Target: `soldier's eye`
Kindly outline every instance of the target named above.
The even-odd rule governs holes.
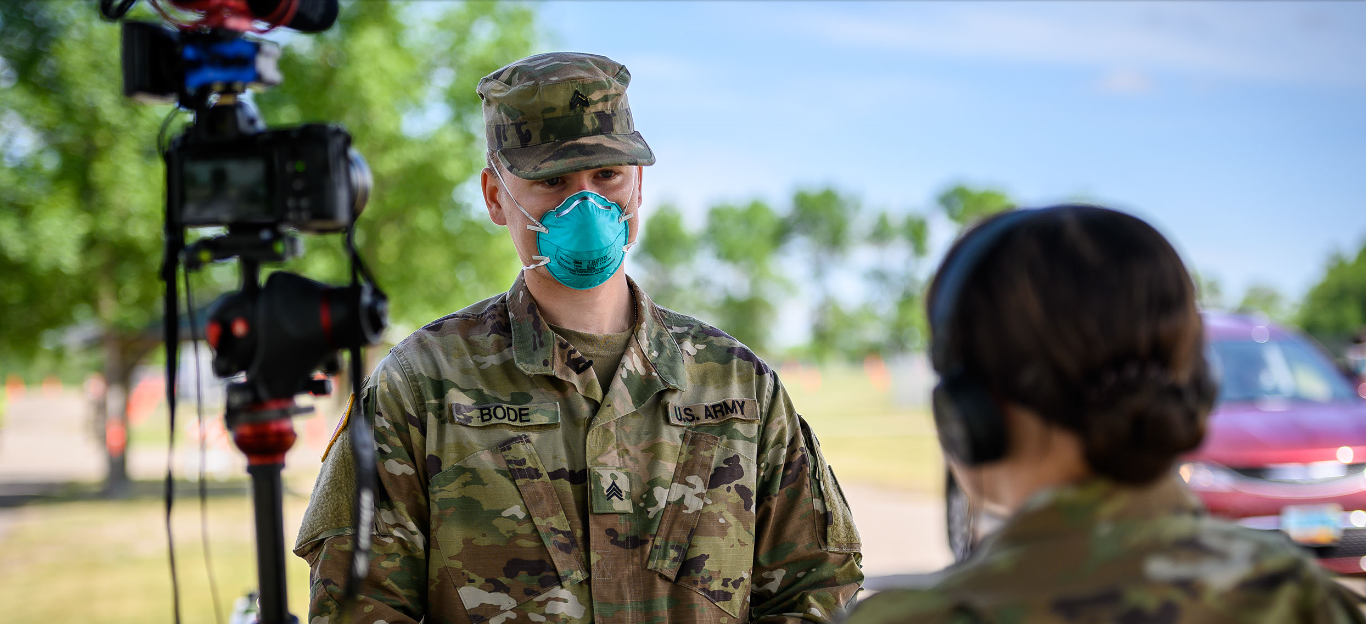
[[[553,177],[542,181],[542,183],[548,186],[553,187],[561,185],[564,181],[562,177]]]
[[[611,179],[616,177],[620,175],[619,171],[608,169],[604,169],[597,172],[597,176],[602,179]]]

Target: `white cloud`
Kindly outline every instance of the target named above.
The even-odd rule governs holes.
[[[954,5],[890,4],[864,5],[862,12],[820,7],[785,12],[784,24],[806,36],[841,45],[1023,63],[1044,63],[1086,67],[1140,67],[1214,74],[1228,78],[1366,86],[1366,39],[1355,32],[1366,20],[1366,5],[1303,6],[1253,3],[1248,5],[1167,3],[1026,3]]]
[[[1102,92],[1119,95],[1142,95],[1152,92],[1155,88],[1153,81],[1143,72],[1129,68],[1114,68],[1104,74],[1095,85]]]

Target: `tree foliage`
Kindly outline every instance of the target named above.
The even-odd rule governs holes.
[[[1268,284],[1254,283],[1247,288],[1237,308],[1237,312],[1244,313],[1258,314],[1280,323],[1293,323],[1295,314],[1291,304],[1278,290]]]
[[[97,20],[94,6],[75,3],[1,3],[0,8],[0,163],[0,284],[0,351],[9,362],[34,360],[58,330],[80,324],[97,325],[104,370],[116,397],[124,397],[134,367],[156,344],[144,331],[158,316],[162,173],[154,142],[164,107],[143,107],[123,98],[119,84],[118,29]],[[126,457],[119,451],[109,455],[110,490],[120,491],[126,481]],[[114,400],[107,414],[116,427],[126,431],[125,404]]]
[[[1299,326],[1326,345],[1339,346],[1347,344],[1354,335],[1366,327],[1366,245],[1356,255],[1351,257],[1338,253],[1333,254],[1328,263],[1323,278],[1307,292],[1299,308],[1298,318]]]
[[[682,310],[690,306],[697,296],[696,262],[699,245],[698,237],[686,224],[681,213],[671,204],[663,204],[650,212],[648,227],[644,227],[639,235],[638,245],[635,255],[644,265],[639,277],[643,286],[655,302],[672,309]]]
[[[154,144],[159,122],[169,107],[144,107],[123,98],[119,85],[118,28],[97,20],[95,7],[76,3],[4,3],[0,5],[0,51],[5,79],[0,84],[0,227],[0,327],[0,349],[12,357],[33,357],[45,332],[83,322],[97,322],[109,330],[124,334],[137,333],[158,317],[163,174]]]
[[[826,188],[794,192],[790,204],[779,209],[759,199],[742,204],[720,203],[709,207],[701,232],[692,231],[676,208],[666,205],[649,213],[642,235],[637,275],[659,302],[715,324],[759,352],[771,355],[780,310],[793,304],[807,305],[812,313],[810,341],[798,348],[802,355],[817,358],[860,359],[866,355],[899,353],[922,347],[925,321],[922,309],[923,269],[920,264],[928,250],[928,223],[922,215],[879,211],[869,226],[860,216],[863,210],[856,196]],[[872,252],[873,269],[859,273],[868,255]],[[849,290],[864,293],[848,300]],[[796,288],[798,280],[806,282],[809,288]],[[794,301],[794,293],[805,299]]]
[[[102,339],[106,375],[115,389],[126,384],[134,367],[157,342],[155,324],[160,315],[164,171],[155,145],[159,124],[172,106],[145,106],[125,99],[121,93],[119,27],[99,21],[94,4],[69,2],[4,2],[0,4],[0,268],[0,351],[10,360],[33,361],[46,337],[83,323],[96,326]],[[358,244],[394,303],[391,313],[401,332],[507,287],[517,269],[516,256],[483,214],[458,191],[482,168],[481,110],[474,86],[481,76],[530,52],[535,35],[531,10],[521,5],[484,2],[445,5],[351,2],[344,5],[337,25],[322,35],[285,34],[281,68],[286,82],[255,98],[271,125],[325,120],[345,124],[374,171],[375,191],[358,224]],[[336,282],[346,278],[339,237],[309,237],[310,253],[287,268]],[[236,285],[229,266],[195,278],[204,296]],[[155,19],[143,4],[131,17]],[[121,405],[109,416],[121,419]]]
[[[1211,310],[1216,310],[1225,308],[1222,283],[1215,277],[1196,271],[1191,271],[1196,291],[1198,304],[1202,309]]]
[[[790,286],[784,272],[776,269],[775,258],[787,241],[788,227],[781,215],[765,202],[754,200],[743,206],[725,204],[714,206],[709,210],[703,236],[706,249],[727,271],[706,276],[715,323],[755,350],[765,352],[769,347],[772,327],[776,322],[778,297]]]
[[[929,226],[927,220],[920,214],[909,214],[899,219],[883,212],[877,221],[869,238],[877,252],[879,260],[866,276],[871,285],[873,305],[881,324],[880,340],[869,342],[864,351],[871,353],[902,353],[924,347],[928,336],[928,324],[923,304],[925,284],[922,262],[928,251]]]
[[[830,283],[832,269],[844,261],[855,245],[862,242],[866,232],[858,227],[861,208],[857,198],[827,188],[818,190],[800,190],[795,193],[787,221],[792,240],[809,266],[815,299],[811,322],[812,330],[809,353],[818,360],[823,360],[842,351],[853,342],[852,336],[863,329],[858,321],[870,317],[868,313],[850,315],[839,303]]]
[[[939,195],[937,203],[947,217],[960,226],[965,226],[984,217],[1014,208],[1016,204],[1002,191],[990,188],[975,189],[961,184],[950,187]]]

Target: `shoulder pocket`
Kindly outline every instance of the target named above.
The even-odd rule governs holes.
[[[518,426],[558,425],[560,421],[559,403],[546,403],[519,405],[503,404],[469,405],[452,403],[448,412],[453,423],[469,426],[495,426],[499,425]]]
[[[672,482],[663,500],[650,509],[651,514],[660,513],[659,524],[650,550],[647,567],[675,583],[698,592],[731,616],[738,617],[749,597],[750,574],[754,561],[754,496],[756,467],[752,460],[722,444],[718,436],[690,430],[684,434]]]
[[[815,487],[813,498],[819,511],[825,516],[824,549],[828,551],[843,552],[861,552],[861,541],[853,520],[852,512],[832,470],[825,460],[818,441],[804,419],[799,418],[800,425],[811,460],[811,471]]]

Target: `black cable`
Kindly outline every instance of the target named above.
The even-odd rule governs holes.
[[[368,571],[372,535],[376,484],[375,463],[375,443],[371,421],[363,404],[362,391],[363,382],[362,341],[359,336],[353,336],[350,349],[350,382],[353,399],[347,428],[352,447],[355,481],[355,497],[352,508],[355,530],[351,564],[342,601],[344,615],[349,613]],[[354,303],[357,313],[361,313],[361,292],[359,256],[354,246],[354,225],[346,232],[345,245],[351,260],[351,288],[355,297]]]
[[[101,0],[99,8],[102,17],[107,21],[117,21],[123,18],[138,0]]]
[[[181,624],[180,598],[172,522],[172,513],[174,496],[173,461],[175,432],[177,347],[178,343],[178,299],[175,292],[177,266],[170,251],[171,246],[179,247],[178,241],[167,240],[168,253],[163,268],[163,277],[167,286],[164,308],[164,335],[166,355],[166,391],[169,425],[167,455],[167,467],[164,488],[165,510],[165,521],[173,598],[174,623]]]
[[[173,597],[174,624],[181,624],[180,595],[175,557],[172,518],[174,491],[172,457],[174,450],[176,399],[177,355],[179,336],[177,278],[180,262],[180,255],[184,245],[185,231],[168,207],[164,217],[163,234],[165,243],[161,269],[161,278],[165,286],[163,313],[163,336],[166,364],[166,395],[169,421],[167,471],[165,485],[166,530]],[[163,122],[160,135],[164,133],[176,111],[174,109]],[[159,137],[157,148],[162,148]],[[168,193],[170,188],[168,179]]]
[[[222,610],[212,562],[208,525],[206,474],[206,446],[207,434],[204,427],[203,404],[202,397],[203,389],[200,365],[199,335],[195,316],[196,310],[193,299],[189,271],[184,271],[184,284],[188,319],[194,358],[195,398],[199,441],[198,491],[200,506],[201,541],[203,547],[206,570],[217,624],[222,624]]]
[[[177,115],[184,111],[178,106],[171,109],[163,120],[158,132],[156,146],[158,150],[158,154],[164,156],[166,151],[165,138],[166,132],[170,125]]]

